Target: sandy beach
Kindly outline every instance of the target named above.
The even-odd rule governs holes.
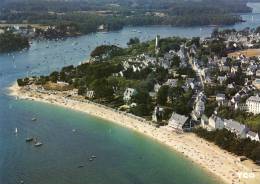
[[[207,171],[220,179],[221,183],[236,184],[260,184],[260,167],[255,165],[249,160],[242,162],[238,161],[238,157],[225,151],[210,143],[198,137],[192,133],[188,133],[178,134],[166,126],[165,127],[157,128],[141,118],[137,118],[122,112],[120,113],[116,110],[92,103],[69,98],[66,97],[58,92],[52,93],[43,93],[33,90],[29,90],[25,88],[20,88],[17,84],[13,84],[9,89],[10,91],[10,95],[21,99],[33,100],[57,105],[75,110],[81,111],[97,117],[105,119],[143,134],[152,138],[159,142],[168,146],[172,149],[180,153]]]

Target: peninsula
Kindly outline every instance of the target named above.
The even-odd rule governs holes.
[[[211,37],[203,39],[197,38],[188,39],[179,37],[161,38],[157,35],[156,39],[141,44],[137,37],[130,40],[127,48],[121,48],[114,45],[101,45],[92,52],[90,60],[78,66],[66,66],[60,71],[53,72],[48,76],[33,76],[29,78],[19,79],[10,89],[12,95],[22,99],[27,99],[50,103],[77,110],[117,123],[151,137],[158,141],[167,145],[187,157],[227,183],[259,183],[260,175],[259,159],[260,154],[259,127],[258,90],[258,65],[259,61],[257,56],[248,57],[242,54],[236,57],[227,57],[228,53],[237,52],[245,49],[258,48],[259,43],[258,36],[258,29],[254,30],[245,29],[241,31],[232,30],[214,31]]]

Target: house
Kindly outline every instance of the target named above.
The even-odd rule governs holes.
[[[190,89],[188,88],[194,89],[195,87],[195,82],[194,78],[187,78],[185,84],[186,89]]]
[[[256,73],[256,77],[259,78],[260,78],[260,70],[257,70]]]
[[[246,135],[246,137],[251,139],[253,141],[258,141],[259,142],[260,141],[258,133],[252,132],[253,131],[248,131]]]
[[[149,92],[149,96],[154,99],[156,98],[157,94],[156,92]]]
[[[154,90],[157,94],[158,92],[161,87],[161,85],[157,83],[154,85]]]
[[[242,138],[245,138],[246,136],[247,129],[245,125],[241,124],[238,122],[234,120],[230,119],[229,120],[225,119],[224,118],[224,123],[225,129],[226,129],[231,132],[236,134],[238,136]]]
[[[205,109],[205,105],[206,97],[203,93],[204,92],[200,92],[197,96],[195,102],[195,106],[193,112],[193,117],[196,121],[197,120],[204,114]]]
[[[224,127],[224,123],[223,119],[222,119],[219,117],[213,114],[209,119],[208,122],[209,127],[213,129],[223,129]]]
[[[195,111],[200,115],[202,115],[204,113],[205,109],[205,104],[202,100],[198,100],[200,101],[197,101],[195,107]]]
[[[102,24],[98,26],[97,30],[101,32],[106,31],[107,31],[107,26],[106,26],[103,24]]]
[[[227,62],[227,57],[222,57],[220,61],[220,63],[223,67]]]
[[[256,79],[253,81],[253,85],[258,89],[260,89],[260,79],[256,78],[258,79]]]
[[[231,69],[231,73],[235,74],[236,73],[238,72],[239,67],[237,66],[232,66]]]
[[[68,86],[69,84],[69,83],[62,81],[57,81],[57,84],[61,86]]]
[[[228,66],[223,65],[225,66],[220,66],[219,69],[221,72],[229,72],[230,71],[230,67]]]
[[[225,94],[219,93],[216,95],[216,101],[217,101],[219,105],[223,105],[225,101]]]
[[[253,96],[249,97],[246,101],[247,109],[248,107],[248,112],[255,114],[260,114],[260,98],[257,94],[257,96]]]
[[[205,115],[203,114],[201,117],[201,125],[204,129],[205,128],[208,126],[209,122],[209,118]]]
[[[88,90],[86,93],[86,97],[89,98],[94,98],[94,96],[95,92],[92,90]]]
[[[154,109],[153,115],[152,116],[152,120],[155,122],[162,121],[164,109],[162,107],[156,106]]]
[[[173,111],[171,118],[169,120],[168,126],[173,129],[177,131],[179,131],[183,132],[185,130],[189,130],[191,129],[191,125],[190,127],[188,120],[189,118],[185,116],[178,114],[174,112]]]
[[[123,100],[127,102],[131,100],[131,98],[136,92],[136,90],[132,88],[127,88],[124,93]]]
[[[231,83],[232,84],[228,84],[227,87],[227,88],[232,89],[234,89],[234,85]]]
[[[227,80],[227,76],[218,76],[217,79],[221,85]]]
[[[163,84],[166,85],[167,85],[171,87],[176,87],[177,85],[178,79],[169,79]]]

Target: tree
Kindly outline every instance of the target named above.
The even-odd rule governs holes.
[[[109,85],[107,80],[105,79],[99,79],[95,80],[91,83],[90,87],[92,88],[90,89],[93,89],[95,93],[95,97],[99,99],[104,99],[109,100],[113,99],[114,95],[113,87]]]
[[[130,38],[129,42],[126,44],[130,46],[133,45],[141,43],[140,42],[139,38],[135,37],[136,38]]]
[[[137,104],[137,106],[132,108],[131,107],[131,112],[134,114],[138,116],[145,116],[150,115],[152,108],[152,101],[151,97],[150,97],[148,92],[143,90],[137,90],[137,92],[132,98],[132,102],[138,103]]]
[[[259,146],[255,148],[252,152],[250,157],[254,160],[256,161],[260,161],[260,146]]]
[[[85,95],[86,91],[86,87],[80,86],[78,89],[78,95]]]
[[[211,37],[215,38],[218,37],[219,32],[218,28],[215,28],[212,32]]]
[[[215,55],[222,56],[224,55],[224,53],[226,46],[225,48],[225,43],[223,41],[219,40],[212,40],[214,41],[210,42],[208,46],[211,52],[213,52]]]
[[[59,72],[55,71],[51,73],[49,77],[50,81],[54,83],[56,83],[58,79],[59,75]]]
[[[137,90],[137,93],[132,97],[132,101],[138,104],[146,104],[150,105],[152,100],[151,101],[151,97],[150,97],[148,92],[143,90]]]
[[[0,34],[0,53],[3,52],[17,51],[21,50],[25,48],[29,48],[30,45],[29,42],[28,38],[26,38],[18,34],[14,34],[10,32],[6,32],[2,34]]]
[[[25,79],[17,79],[17,82],[18,86],[23,86],[28,85],[28,81],[26,77]]]
[[[163,85],[159,90],[157,94],[157,103],[160,105],[166,105],[168,96],[169,86],[165,85]]]
[[[195,46],[199,47],[200,45],[200,37],[193,37],[191,40],[191,44],[195,44]]]
[[[91,53],[91,57],[98,57],[104,59],[116,56],[122,55],[123,53],[123,49],[114,45],[103,45],[96,47]]]
[[[180,64],[181,61],[179,56],[175,55],[172,60],[172,66],[174,66],[178,68]]]

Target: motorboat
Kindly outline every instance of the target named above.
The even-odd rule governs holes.
[[[40,142],[36,142],[34,145],[35,147],[39,147],[43,145],[44,144]]]

